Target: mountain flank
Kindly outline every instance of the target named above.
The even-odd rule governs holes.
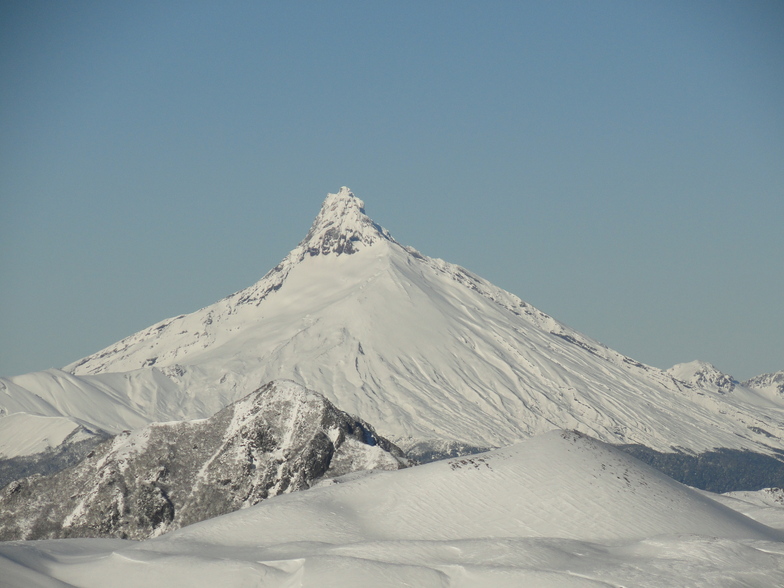
[[[776,391],[776,377],[746,387],[704,363],[667,371],[640,363],[580,333],[462,267],[429,257],[399,242],[366,214],[364,203],[347,188],[328,195],[304,239],[280,263],[255,284],[202,309],[161,321],[65,368],[0,380],[0,413],[67,418],[89,429],[117,433],[155,422],[206,418],[255,390],[260,382],[287,379],[324,394],[335,406],[368,422],[413,458],[423,461],[509,445],[557,428],[579,431],[607,443],[645,448],[657,453],[696,456],[725,449],[762,455],[776,461],[784,448],[784,397]]]

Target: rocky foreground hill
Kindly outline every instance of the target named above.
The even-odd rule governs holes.
[[[148,538],[193,523],[253,505],[269,497],[311,487],[315,481],[359,470],[379,469],[394,470],[409,464],[397,446],[377,435],[370,425],[341,411],[321,395],[289,381],[273,381],[205,420],[154,424],[133,432],[125,432],[99,445],[79,464],[50,476],[36,475],[10,483],[0,494],[0,540],[78,537],[115,537],[137,539]]]

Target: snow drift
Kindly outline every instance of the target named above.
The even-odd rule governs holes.
[[[111,577],[114,586],[162,586],[257,585],[266,587],[385,586],[453,587],[554,586],[774,586],[784,582],[784,548],[779,533],[679,484],[614,448],[574,432],[554,431],[501,450],[429,464],[399,471],[347,476],[311,490],[275,497],[254,507],[203,522],[142,543],[108,541],[59,541],[0,544],[0,555],[6,557],[19,577],[55,579],[77,586],[100,587]]]

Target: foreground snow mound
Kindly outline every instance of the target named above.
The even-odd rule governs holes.
[[[267,545],[308,540],[332,543],[349,541],[466,539],[480,537],[556,537],[584,540],[637,539],[665,534],[687,533],[737,538],[777,539],[780,535],[682,485],[615,448],[575,432],[553,431],[508,448],[428,464],[392,474],[379,473],[341,484],[280,498],[246,513],[231,515],[182,530],[169,537],[169,541],[210,541],[230,536],[232,545]]]
[[[318,479],[366,469],[398,469],[407,463],[399,449],[376,434],[370,426],[337,409],[321,395],[288,381],[271,382],[207,420],[175,423],[157,423],[140,430],[125,433],[99,446],[79,465],[48,477],[36,476],[13,482],[0,493],[0,539],[33,539],[63,537],[104,537],[143,538],[255,504],[269,497],[310,487]]]
[[[784,488],[775,487],[754,491],[736,491],[718,495],[707,493],[711,498],[724,505],[766,525],[784,532]]]
[[[56,541],[0,544],[0,571],[8,569],[21,578],[62,580],[72,586],[102,587],[110,577],[112,586],[153,586],[380,587],[408,586],[450,588],[641,586],[671,587],[774,586],[784,583],[784,547],[781,534],[679,484],[609,446],[574,432],[554,431],[509,448],[398,471],[347,475],[307,491],[275,497],[254,507],[203,522],[142,543]]]

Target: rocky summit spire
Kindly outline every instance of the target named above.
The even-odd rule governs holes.
[[[363,245],[368,246],[380,240],[393,240],[388,232],[365,215],[364,202],[358,198],[346,187],[342,187],[337,194],[328,194],[306,237],[299,245],[310,256],[334,254],[351,254],[357,252]]]

